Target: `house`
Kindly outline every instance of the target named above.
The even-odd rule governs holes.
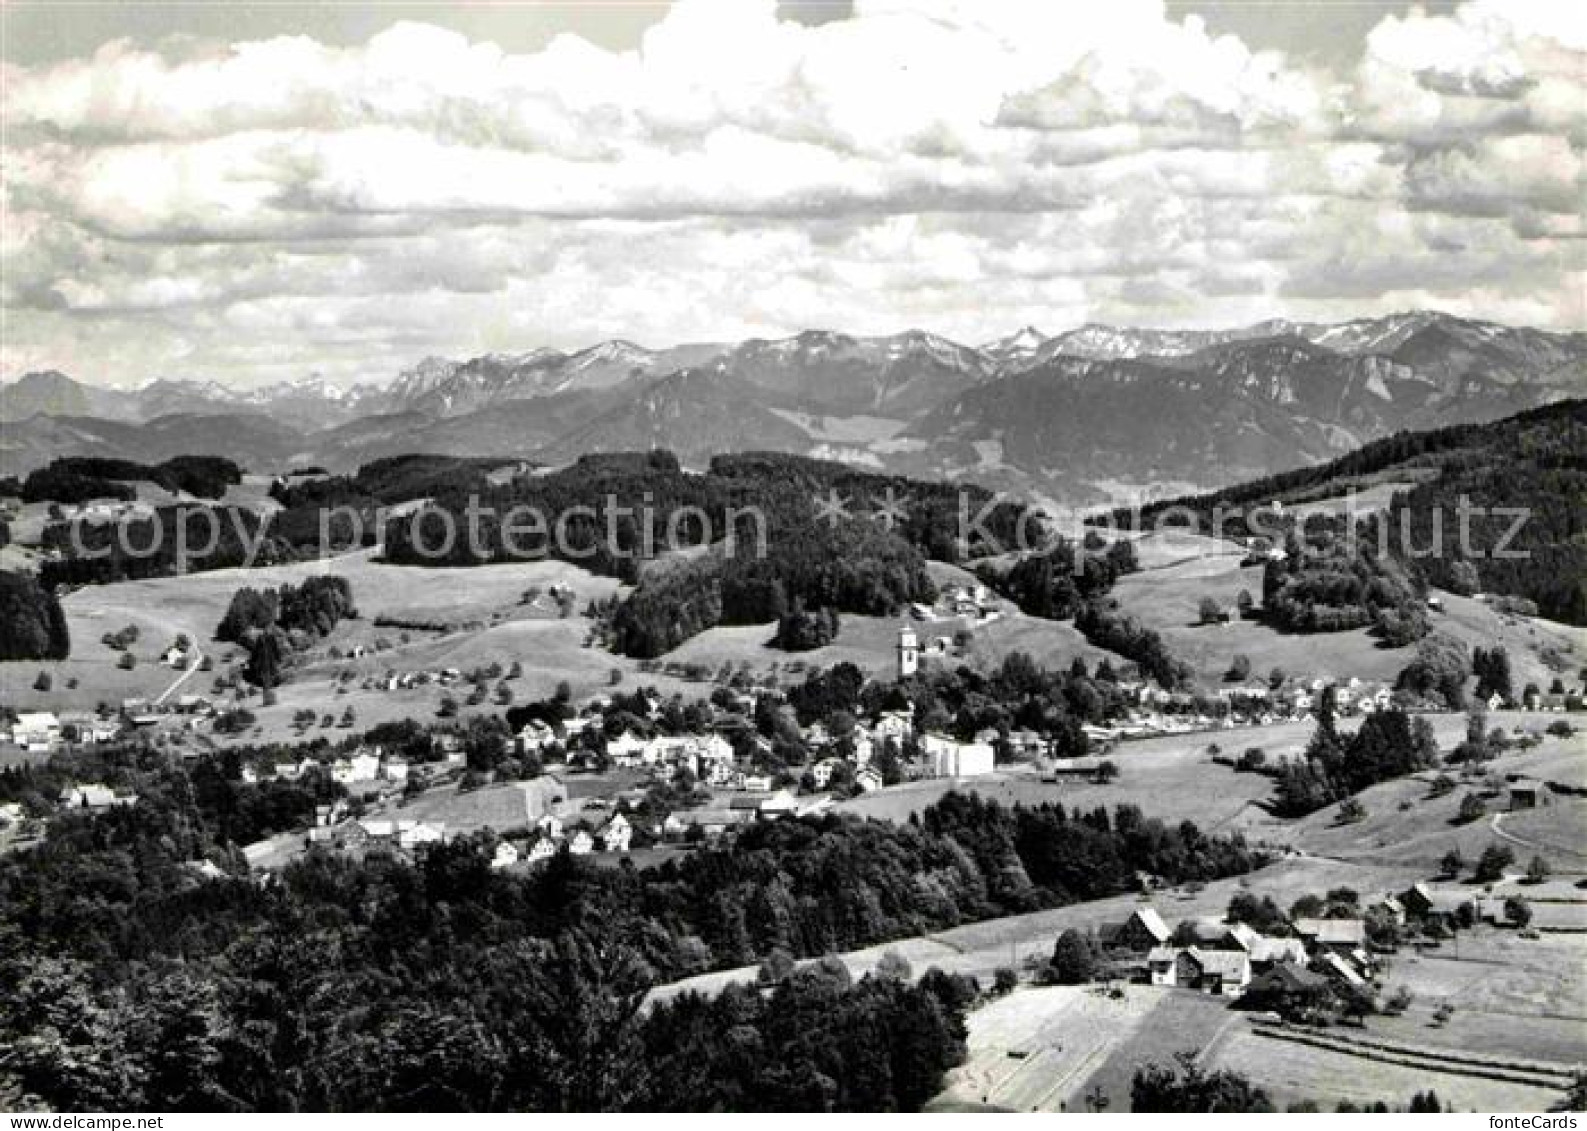
[[[1299,963],[1283,962],[1254,977],[1245,994],[1244,1003],[1253,1008],[1274,1010],[1287,1015],[1299,1009],[1317,1005],[1326,998],[1331,983],[1327,976],[1309,970]]]
[[[1313,952],[1320,950],[1330,953],[1347,955],[1359,950],[1364,950],[1366,943],[1366,925],[1363,919],[1350,918],[1302,919],[1295,922],[1295,931]]]
[[[825,758],[811,765],[810,772],[815,788],[819,790],[828,788],[834,774],[838,769],[845,765],[844,760],[837,758]]]
[[[536,826],[543,836],[550,839],[560,839],[564,833],[564,826],[562,820],[554,814],[545,814],[536,822]]]
[[[1331,981],[1348,985],[1357,988],[1365,987],[1368,983],[1366,979],[1346,957],[1336,953],[1327,953],[1317,961],[1317,971]]]
[[[605,748],[607,756],[618,766],[629,766],[638,765],[647,747],[647,741],[630,731],[625,731],[616,738],[607,741]]]
[[[554,841],[542,837],[533,843],[523,858],[525,862],[532,865],[550,858],[556,854],[557,848]]]
[[[132,804],[136,801],[136,796],[131,794],[118,794],[111,787],[95,783],[86,783],[70,787],[61,795],[61,803],[64,807],[97,810]]]
[[[748,818],[773,819],[798,813],[800,804],[789,791],[785,789],[765,794],[746,794],[732,798],[729,802],[728,811],[740,814],[740,820]]]
[[[497,841],[489,867],[499,870],[510,867],[518,863],[520,856],[519,850],[509,841]]]
[[[900,742],[913,733],[913,709],[905,710],[889,710],[881,713],[872,729],[872,735],[877,742],[890,738]]]
[[[1089,779],[1096,776],[1103,759],[1095,757],[1077,757],[1079,758],[1056,759],[1052,762],[1051,773],[1054,779],[1066,777],[1081,777]]]
[[[1400,894],[1399,899],[1410,919],[1418,921],[1426,920],[1453,919],[1459,914],[1462,906],[1470,901],[1467,894],[1458,890],[1436,889],[1425,883],[1418,883]]]
[[[517,755],[536,755],[556,741],[555,731],[543,721],[536,719],[528,722],[513,739],[514,750]]]
[[[929,773],[936,778],[978,776],[991,773],[994,767],[994,752],[991,744],[983,742],[961,743],[939,735],[927,734],[921,739],[921,748]]]
[[[1178,948],[1166,946],[1155,946],[1148,951],[1146,960],[1151,985],[1172,987],[1176,984],[1175,973],[1176,962],[1179,954]]]
[[[1180,952],[1174,964],[1175,985],[1196,990],[1217,996],[1231,997],[1240,995],[1250,983],[1252,975],[1248,954],[1238,950],[1203,950],[1193,947]]]
[[[1538,808],[1550,804],[1550,792],[1542,782],[1522,779],[1512,782],[1509,786],[1509,807],[1512,811]]]
[[[868,766],[857,771],[855,775],[855,784],[861,792],[871,792],[883,788],[884,780],[880,771]]]
[[[1277,937],[1257,934],[1253,944],[1247,951],[1254,974],[1261,974],[1283,965],[1298,967],[1304,966],[1308,956],[1305,944],[1300,938]]]
[[[0,828],[14,827],[20,825],[27,815],[23,807],[19,802],[5,802],[0,804]]]
[[[185,650],[177,646],[173,645],[162,654],[162,662],[167,666],[174,669],[184,669],[188,662],[188,655]]]
[[[12,729],[13,741],[28,751],[37,753],[48,752],[61,739],[61,723],[53,712],[23,712],[18,714],[16,723]]]
[[[1136,909],[1129,918],[1112,929],[1108,934],[1107,941],[1109,946],[1135,953],[1144,953],[1163,946],[1170,938],[1172,933],[1155,909],[1150,907]]]
[[[594,840],[587,831],[580,829],[568,840],[568,851],[574,855],[583,855],[591,853],[594,848]]]
[[[380,774],[385,780],[393,782],[404,783],[408,780],[410,765],[404,758],[387,758],[381,763]]]
[[[608,852],[628,853],[632,832],[631,824],[620,814],[614,814],[598,831],[604,850]]]

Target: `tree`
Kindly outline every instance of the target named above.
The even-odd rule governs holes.
[[[1273,1112],[1274,1108],[1269,1095],[1244,1077],[1226,1070],[1207,1073],[1196,1062],[1196,1053],[1184,1052],[1175,1056],[1179,1070],[1155,1064],[1138,1069],[1131,1085],[1131,1110],[1135,1112],[1162,1113],[1226,1113]]]
[[[895,950],[889,949],[881,956],[875,969],[876,977],[907,984],[912,978],[912,969],[909,962]]]
[[[1119,775],[1119,768],[1112,760],[1104,760],[1098,764],[1095,773],[1095,780],[1097,784],[1108,784],[1117,779]]]
[[[1254,601],[1250,592],[1242,588],[1237,595],[1236,603],[1239,614],[1242,619],[1250,619],[1254,609]]]
[[[43,693],[47,693],[52,689],[53,683],[52,677],[49,672],[40,670],[38,673],[33,684],[33,690]]]
[[[1482,818],[1486,812],[1486,805],[1482,798],[1476,793],[1467,793],[1461,800],[1456,819],[1461,823],[1468,823]]]
[[[1242,654],[1235,654],[1225,675],[1225,680],[1231,682],[1241,682],[1250,678],[1252,666],[1249,656]]]
[[[1444,877],[1450,878],[1457,877],[1463,869],[1465,864],[1464,857],[1456,846],[1450,849],[1441,859],[1441,872]]]
[[[1080,985],[1091,981],[1096,977],[1100,964],[1100,955],[1095,940],[1089,935],[1071,927],[1064,931],[1056,941],[1048,967],[1052,981],[1064,985]]]
[[[1204,625],[1219,623],[1222,613],[1221,608],[1216,600],[1210,597],[1203,597],[1200,601],[1198,607],[1198,622]]]
[[[1535,885],[1545,882],[1550,874],[1550,868],[1546,860],[1539,855],[1534,855],[1527,866],[1526,877],[1526,882],[1530,884]]]
[[[1338,823],[1345,824],[1358,822],[1366,818],[1368,814],[1363,804],[1355,797],[1346,798],[1339,806],[1337,817]]]
[[[773,947],[759,968],[758,981],[763,985],[777,985],[785,982],[795,969],[795,961],[792,954],[782,947]]]
[[[133,670],[136,665],[136,659],[131,652],[123,652],[117,662],[117,668],[124,670]]]
[[[1525,929],[1531,922],[1533,915],[1530,903],[1526,900],[1517,896],[1513,896],[1506,899],[1504,903],[1504,910],[1506,918],[1516,929]]]
[[[1495,844],[1485,849],[1478,861],[1474,875],[1477,882],[1490,883],[1503,878],[1505,871],[1514,861],[1513,851],[1507,846]]]

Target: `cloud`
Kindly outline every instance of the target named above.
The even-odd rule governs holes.
[[[174,368],[242,381],[311,369],[354,378],[389,372],[419,353],[577,345],[611,333],[663,343],[832,325],[880,331],[917,324],[978,341],[1028,321],[1054,329],[1083,320],[1230,322],[1248,317],[1356,315],[1419,298],[1451,310],[1525,310],[1542,323],[1579,324],[1587,43],[1567,4],[1476,2],[1439,17],[1415,10],[1374,27],[1353,66],[1334,74],[1208,31],[1199,19],[1169,20],[1158,0],[1116,0],[1079,21],[1060,4],[859,1],[852,12],[794,19],[769,0],[683,0],[630,51],[610,51],[565,34],[537,52],[515,54],[440,28],[404,21],[351,48],[294,36],[236,44],[108,42],[90,56],[43,67],[0,66],[6,138],[0,296],[9,318],[0,371],[34,364],[54,347],[93,376],[137,377]]]

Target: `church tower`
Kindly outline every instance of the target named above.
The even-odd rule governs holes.
[[[919,663],[919,644],[912,626],[904,625],[900,631],[897,644],[897,666],[899,678],[905,678],[913,675],[917,672]]]

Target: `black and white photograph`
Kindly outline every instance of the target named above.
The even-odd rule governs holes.
[[[684,1113],[1056,1113],[1160,1126],[1173,1114],[1461,1114],[1467,1126],[1572,1129],[1587,1106],[1587,6],[1560,0],[7,0],[0,4],[0,1123],[58,1131],[229,1128],[260,1112],[331,1128],[395,1117]]]

